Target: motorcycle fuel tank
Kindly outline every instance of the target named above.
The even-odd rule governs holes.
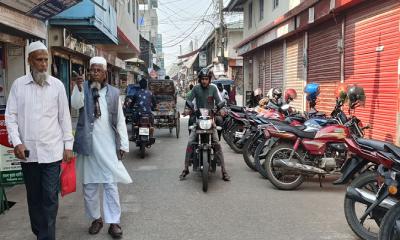
[[[344,140],[348,135],[349,137],[349,132],[348,128],[340,125],[333,125],[322,128],[318,131],[314,139],[325,140],[335,141],[336,140]]]

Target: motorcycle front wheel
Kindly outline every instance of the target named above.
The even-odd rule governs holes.
[[[208,187],[209,169],[209,165],[208,152],[207,150],[203,150],[201,154],[202,154],[202,181],[203,187],[202,185],[203,192],[207,192],[208,191]]]
[[[256,171],[256,167],[254,161],[255,160],[254,155],[256,146],[254,145],[258,143],[257,133],[255,133],[247,140],[243,146],[243,157],[245,162],[248,167],[254,171]]]
[[[379,227],[385,213],[377,207],[371,213],[363,223],[360,222],[360,218],[364,213],[369,206],[364,204],[345,196],[344,203],[344,209],[345,217],[349,226],[356,235],[362,239],[367,240],[378,240]],[[379,187],[377,180],[377,173],[368,171],[362,174],[355,178],[349,186],[367,191],[368,191],[375,195],[378,191]]]
[[[379,233],[379,240],[396,240],[400,239],[400,203],[398,203],[390,209],[385,215],[382,221],[381,226]]]
[[[273,147],[266,156],[266,160],[265,165],[267,176],[269,180],[277,189],[282,190],[294,190],[298,188],[302,184],[304,180],[304,175],[293,171],[288,171],[283,167],[278,165],[278,161],[281,160],[289,159],[290,156],[293,150],[293,145],[289,143],[283,142]],[[293,156],[291,161],[301,163],[301,158],[298,152],[294,152]]]

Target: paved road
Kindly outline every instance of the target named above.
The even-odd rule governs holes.
[[[277,240],[296,239],[310,240],[315,239],[356,239],[347,225],[343,213],[343,205],[344,187],[334,187],[328,181],[321,190],[317,182],[304,184],[298,191],[287,192],[275,190],[269,182],[247,168],[240,155],[235,154],[227,145],[223,143],[227,166],[233,180],[227,183],[222,181],[219,173],[212,177],[208,193],[204,194],[201,189],[201,180],[198,175],[191,173],[186,181],[178,181],[178,176],[182,170],[184,154],[188,132],[182,129],[181,138],[177,139],[166,130],[157,131],[157,142],[148,152],[145,159],[139,159],[137,148],[132,145],[130,153],[124,162],[134,180],[134,185],[120,185],[121,200],[123,209],[122,225],[124,229],[124,239],[140,240],[161,239],[166,240],[185,239],[189,240],[234,239],[240,240],[247,239],[273,239]],[[63,240],[110,239],[105,227],[99,235],[94,237],[87,234],[89,222],[85,219],[81,189],[78,192],[61,200],[58,221],[58,238]],[[17,186],[8,191],[9,199],[18,203],[4,215],[0,215],[0,240],[34,240],[30,230],[23,186]],[[182,126],[187,126],[187,119],[182,119]],[[180,100],[181,107],[184,102]]]

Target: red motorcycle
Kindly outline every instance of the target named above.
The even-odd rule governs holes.
[[[320,180],[324,176],[334,174],[340,174],[340,170],[347,159],[348,150],[346,144],[346,139],[363,137],[363,128],[360,121],[354,115],[348,119],[342,110],[346,97],[337,97],[337,103],[334,110],[331,114],[333,118],[319,120],[317,124],[312,123],[318,120],[313,119],[302,129],[290,126],[279,126],[271,125],[265,129],[264,133],[266,138],[273,138],[278,139],[266,156],[265,167],[268,178],[275,187],[282,190],[293,190],[299,187],[303,182],[306,177],[318,176]],[[357,105],[350,105],[350,109],[354,109]]]

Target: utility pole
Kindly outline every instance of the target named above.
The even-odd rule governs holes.
[[[219,0],[219,15],[220,19],[219,36],[219,45],[221,54],[221,58],[220,63],[222,63],[224,64],[224,29],[224,24],[223,7],[223,0]],[[225,69],[225,66],[224,67]]]
[[[179,45],[180,49],[180,57],[182,54],[182,45]]]

